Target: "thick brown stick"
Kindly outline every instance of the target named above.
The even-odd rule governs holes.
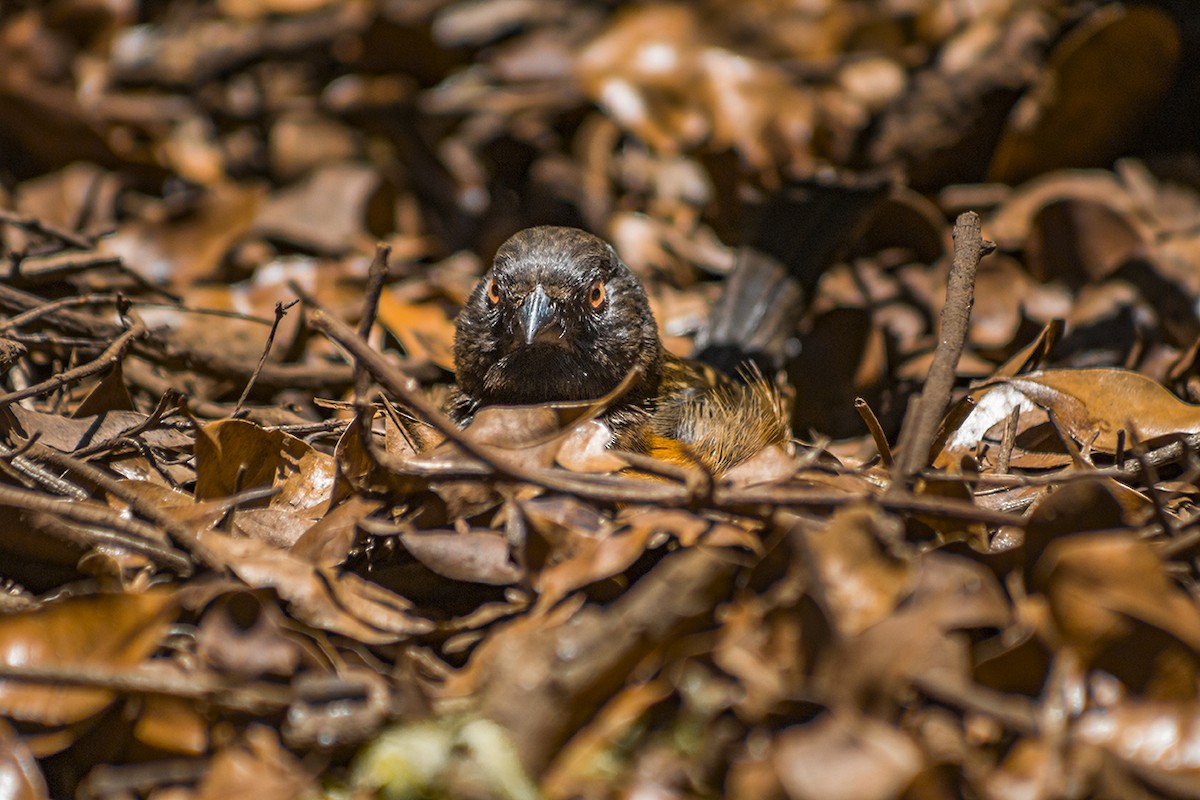
[[[948,279],[946,299],[940,317],[941,335],[915,412],[900,434],[900,454],[897,461],[896,480],[897,488],[907,484],[926,464],[933,441],[950,399],[955,379],[955,371],[964,347],[973,298],[976,271],[982,256],[994,249],[993,243],[982,241],[979,215],[974,212],[965,212],[957,218],[954,229],[954,256]]]

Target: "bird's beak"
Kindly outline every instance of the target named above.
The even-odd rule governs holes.
[[[550,298],[545,291],[542,285],[538,284],[532,293],[527,296],[518,313],[518,319],[521,326],[525,345],[531,345],[541,332],[547,328],[555,321],[557,317]]]

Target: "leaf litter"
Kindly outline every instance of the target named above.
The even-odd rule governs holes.
[[[10,3],[0,21],[0,773],[11,797],[149,798],[326,797],[607,798],[1197,797],[1200,674],[1200,407],[1196,132],[1175,111],[1195,105],[1195,13],[1184,3],[702,3],[235,0],[130,5]],[[608,238],[645,284],[667,348],[684,357],[737,345],[788,398],[794,438],[722,473],[610,449],[601,404],[485,409],[462,431],[443,412],[453,373],[454,318],[500,242],[518,228],[545,223],[582,226]]]

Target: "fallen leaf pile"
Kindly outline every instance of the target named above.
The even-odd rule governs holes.
[[[0,796],[18,798],[711,798],[822,800],[1200,797],[1200,129],[1186,112],[1200,102],[1200,16],[1188,0],[1112,4],[1066,0],[622,3],[587,0],[169,0],[141,3],[53,0],[0,7]],[[611,436],[592,407],[486,408],[462,431],[443,412],[453,373],[454,317],[501,241],[532,224],[578,225],[607,237],[645,284],[667,348],[683,356],[744,344],[788,397],[796,439],[717,474],[605,448]]]

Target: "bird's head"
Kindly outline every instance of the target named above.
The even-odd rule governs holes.
[[[599,398],[616,388],[632,369],[656,381],[662,354],[658,330],[641,283],[604,240],[575,228],[543,226],[526,229],[509,238],[498,250],[492,267],[476,286],[457,319],[454,351],[459,388],[477,405],[583,401]]]

